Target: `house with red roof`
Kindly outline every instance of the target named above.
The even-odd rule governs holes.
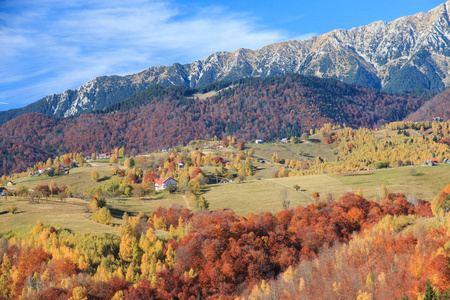
[[[107,159],[111,157],[112,153],[113,152],[109,152],[105,153],[102,153],[97,156],[97,159]]]
[[[155,185],[155,190],[158,191],[162,191],[166,190],[169,185],[177,185],[177,181],[170,177],[166,178],[155,179],[154,183]]]
[[[45,172],[46,168],[45,167],[42,167],[38,168],[39,175],[40,174],[41,174]]]

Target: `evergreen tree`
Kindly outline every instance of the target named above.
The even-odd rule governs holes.
[[[437,300],[438,298],[436,293],[432,286],[430,281],[428,280],[426,284],[425,292],[423,300]]]

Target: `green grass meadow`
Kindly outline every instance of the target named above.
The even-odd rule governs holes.
[[[332,150],[329,146],[317,141],[312,137],[308,142],[297,144],[248,144],[247,147],[255,150],[255,156],[267,159],[264,164],[256,163],[259,172],[240,183],[210,184],[205,187],[203,195],[210,204],[210,210],[230,209],[243,216],[253,213],[268,211],[274,213],[283,209],[282,199],[286,198],[290,203],[290,209],[302,205],[307,205],[313,202],[312,193],[318,192],[322,198],[331,195],[335,200],[347,192],[356,192],[360,187],[365,199],[374,200],[379,194],[383,183],[387,186],[388,192],[401,193],[429,201],[439,194],[443,187],[450,183],[450,164],[431,167],[419,166],[395,168],[370,171],[365,174],[344,175],[340,174],[328,174],[279,178],[271,178],[273,173],[280,169],[281,165],[270,161],[273,152],[277,152],[280,158],[299,158],[320,156],[334,161]],[[190,207],[186,199],[179,193],[158,192],[154,195],[141,198],[130,197],[120,200],[107,198],[107,204],[115,220],[112,226],[102,225],[91,221],[88,210],[89,200],[70,198],[63,202],[55,198],[41,200],[40,203],[31,203],[27,198],[0,197],[0,233],[20,226],[32,226],[39,220],[45,224],[63,227],[78,233],[93,233],[116,232],[114,227],[120,224],[122,215],[126,211],[130,216],[142,212],[149,215],[160,206],[170,207],[174,205],[181,207]],[[85,190],[92,189],[96,184],[91,178],[91,172],[95,168],[99,171],[101,179],[108,177],[108,173],[115,167],[105,163],[96,162],[92,167],[81,167],[70,170],[70,174],[53,177],[44,176],[34,177],[25,177],[15,180],[15,188],[22,186],[33,189],[38,185],[49,185],[53,179],[58,187],[64,185]],[[205,172],[211,175],[216,167],[205,167]],[[8,211],[12,207],[17,207],[17,213],[13,214]],[[300,185],[301,191],[295,191],[293,185]],[[167,154],[156,154],[154,159]]]

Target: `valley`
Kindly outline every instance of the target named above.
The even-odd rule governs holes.
[[[204,165],[198,166],[203,174],[202,185],[197,194],[205,197],[209,204],[209,210],[231,210],[241,216],[266,212],[276,213],[283,210],[282,199],[286,198],[289,202],[289,207],[305,206],[326,199],[338,199],[347,193],[356,193],[359,189],[366,199],[382,199],[381,186],[385,185],[389,192],[405,194],[412,202],[420,199],[430,202],[448,182],[446,175],[450,172],[450,164],[441,164],[431,167],[422,165],[418,159],[414,164],[385,169],[374,169],[374,165],[365,166],[363,171],[338,172],[320,171],[321,174],[296,176],[295,167],[287,177],[273,177],[276,172],[287,170],[284,165],[273,161],[273,153],[285,160],[310,162],[313,170],[317,157],[324,158],[331,165],[336,164],[338,145],[326,144],[323,133],[318,133],[299,143],[270,142],[261,144],[249,143],[240,151],[234,146],[216,148],[217,142],[200,140],[190,142],[188,146],[174,149],[185,158],[194,155],[202,148],[202,157],[224,157],[227,170],[235,170],[228,175],[215,175],[220,165]],[[188,201],[184,193],[153,192],[141,196],[117,194],[113,195],[105,190],[120,179],[116,174],[118,168],[129,174],[131,170],[124,166],[124,159],[118,160],[118,164],[112,164],[109,159],[89,160],[82,166],[73,168],[68,175],[30,177],[25,176],[12,179],[15,185],[9,189],[11,194],[6,201],[0,202],[0,211],[6,214],[11,206],[16,205],[20,214],[7,216],[8,221],[0,228],[0,232],[13,229],[9,224],[32,225],[38,220],[45,223],[54,224],[78,233],[90,233],[115,232],[114,228],[90,222],[90,212],[86,210],[92,197],[101,192],[114,217],[113,225],[121,225],[123,212],[133,217],[143,212],[148,217],[160,206],[168,208],[174,206],[196,210],[196,205]],[[42,198],[39,203],[30,203],[28,197],[13,196],[12,192],[22,186],[32,191],[38,186],[50,186],[52,182],[58,187],[69,186],[73,197],[61,200],[56,196]],[[249,157],[254,167],[254,171],[246,176],[239,177],[239,173],[228,156],[238,157],[240,153],[252,153]],[[173,157],[174,151],[169,152],[156,152],[140,156],[145,165],[136,164],[138,174],[142,168]],[[402,136],[391,130],[388,138],[382,133],[379,138],[388,142]],[[171,173],[176,179],[187,170],[178,167]],[[98,170],[100,180],[96,183],[90,178],[93,169]],[[409,130],[411,136],[421,136],[417,130]],[[316,200],[311,197],[315,191],[321,196]],[[218,183],[224,180],[226,176],[228,183]],[[299,191],[295,190],[294,185],[300,186]],[[83,220],[84,225],[80,227],[79,220]],[[46,207],[35,211],[32,207],[41,208]],[[141,175],[143,185],[145,175]],[[344,131],[337,128],[336,133]],[[66,221],[58,223],[61,218]],[[79,207],[75,211],[73,205]]]
[[[450,31],[450,0],[424,12],[362,26],[298,35],[299,40],[288,39],[287,32],[270,26],[288,26],[308,18],[306,11],[294,19],[271,15],[284,5],[275,4],[264,27],[250,12],[234,12],[233,1],[216,7],[193,2],[182,6],[176,1],[134,1],[80,4],[60,2],[56,8],[29,3],[19,8],[30,15],[12,11],[15,3],[7,3],[0,22],[21,15],[11,27],[0,25],[0,35],[7,40],[1,62],[12,61],[1,80],[0,105],[10,107],[11,88],[19,94],[40,94],[50,87],[56,91],[36,102],[23,98],[24,107],[0,111],[0,300],[101,300],[171,300],[378,299],[450,300]],[[57,10],[58,14],[38,15],[43,22],[60,21],[45,29],[37,24],[40,49],[31,48],[33,27],[21,28],[37,13]],[[258,48],[214,52],[219,37],[221,47],[254,41]],[[339,4],[335,16],[361,15]],[[73,90],[74,83],[95,71],[94,78]],[[167,57],[178,57],[184,62],[155,66]],[[129,65],[152,61],[154,66],[144,70]],[[323,23],[327,14],[320,3],[320,14],[313,17]],[[109,40],[123,48],[102,50]],[[268,4],[254,3],[252,9],[267,9]],[[85,35],[75,35],[70,28],[85,29]],[[61,70],[49,66],[59,58]],[[202,60],[192,52],[209,54]],[[42,63],[27,69],[22,62],[31,64]],[[46,81],[32,83],[42,76]]]

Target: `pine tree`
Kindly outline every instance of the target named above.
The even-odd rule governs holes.
[[[432,286],[430,281],[428,280],[426,284],[425,292],[423,300],[437,300],[438,298],[435,291]]]

